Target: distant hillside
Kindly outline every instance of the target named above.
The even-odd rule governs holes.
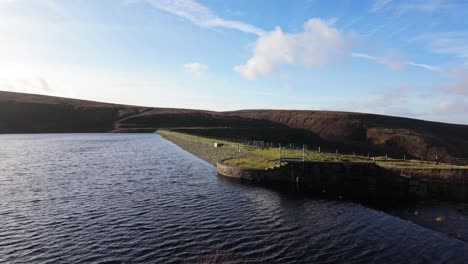
[[[370,114],[322,111],[266,110],[246,110],[227,112],[217,112],[198,110],[141,107],[103,103],[55,97],[7,92],[0,92],[0,133],[75,133],[88,132],[151,132],[159,128],[174,128],[183,129],[188,132],[213,136],[235,137],[247,139],[279,141],[292,141],[297,144],[305,143],[315,145],[321,145],[323,149],[348,151],[380,153],[399,157],[404,154],[433,160],[437,154],[441,158],[449,159],[453,157],[468,157],[468,126],[425,121],[413,119]]]
[[[323,140],[351,146],[365,148],[382,153],[390,153],[394,155],[408,154],[417,157],[422,157],[433,160],[437,154],[440,158],[449,157],[468,157],[468,126],[435,122],[407,118],[370,114],[323,111],[291,111],[269,110],[242,110],[226,113],[227,114],[249,118],[253,118],[275,122],[294,128],[306,129],[319,135]]]
[[[37,95],[4,92],[0,92],[0,133],[56,133],[79,132],[105,132],[113,129],[115,121],[122,106],[78,100]]]

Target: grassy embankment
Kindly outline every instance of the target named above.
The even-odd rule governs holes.
[[[239,157],[237,159],[227,160],[227,164],[241,167],[262,169],[267,168],[271,168],[279,165],[279,148],[261,148],[244,144],[212,139],[166,130],[159,130],[158,133],[187,151],[213,164],[222,159]],[[400,168],[443,169],[461,168],[468,169],[468,166],[457,166],[446,164],[437,164],[433,162],[422,162],[418,160],[399,160],[382,157],[369,158],[364,156],[352,155],[344,155],[333,153],[327,153],[309,150],[304,151],[305,159],[311,161],[336,161],[359,162],[374,162],[379,165],[392,166]],[[285,150],[287,155],[296,156],[298,157],[302,156],[302,150]],[[217,148],[213,147],[215,142],[225,144],[221,147]]]

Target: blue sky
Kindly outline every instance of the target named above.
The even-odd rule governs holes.
[[[316,0],[273,1],[267,0],[197,0],[0,0],[0,90],[35,93],[128,104],[153,106],[221,110],[250,109],[256,108],[273,109],[334,110],[375,113],[468,124],[468,1],[430,0],[361,0],[322,1]]]

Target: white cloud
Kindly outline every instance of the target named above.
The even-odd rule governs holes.
[[[218,27],[229,28],[260,36],[255,45],[254,54],[244,65],[239,65],[233,68],[247,79],[252,80],[263,77],[275,72],[284,76],[277,67],[282,64],[300,64],[308,66],[321,66],[343,56],[351,46],[342,34],[334,26],[337,19],[333,18],[326,21],[316,18],[305,23],[303,32],[290,34],[283,32],[279,26],[274,31],[268,32],[250,24],[239,21],[226,20],[216,15],[207,7],[194,0],[126,0],[131,3],[146,2],[156,8],[185,19],[201,27],[211,28]],[[390,69],[399,69],[408,66],[413,66],[436,72],[443,71],[439,67],[410,61],[404,61],[397,56],[391,54],[386,57],[378,57],[362,53],[353,53],[352,57],[369,59],[381,64],[387,65]],[[447,6],[443,1],[431,1],[424,2],[413,1],[398,7],[400,11],[419,10],[431,10],[437,7]],[[393,0],[376,0],[372,6],[371,11],[376,12],[389,7]],[[207,69],[192,69],[200,66],[192,66],[191,72],[198,71],[203,72]]]
[[[194,63],[190,63],[184,64],[184,69],[190,73],[197,75],[203,75],[208,70],[208,66],[204,64],[196,62],[192,62]]]
[[[246,64],[234,67],[234,70],[238,72],[245,78],[251,80],[266,76],[274,72],[280,73],[278,66],[282,64],[299,64],[311,67],[321,66],[341,57],[347,52],[349,44],[343,35],[335,28],[318,18],[314,18],[304,23],[304,32],[288,34],[284,32],[278,27],[273,31],[265,34],[259,37],[255,44],[252,57],[248,60]]]
[[[154,7],[185,19],[201,27],[212,28],[217,27],[221,27],[238,30],[247,33],[262,35],[264,31],[250,24],[239,21],[226,20],[215,15],[210,9],[194,0],[134,0],[130,2],[139,2],[143,1],[149,3]]]
[[[371,8],[371,12],[377,12],[387,7],[392,1],[393,0],[376,0],[372,6]]]
[[[54,92],[54,90],[46,79],[42,77],[33,77],[29,78],[0,78],[0,90],[16,92],[44,93],[49,94]]]
[[[443,72],[443,69],[439,67],[431,65],[413,62],[411,61],[406,61],[401,58],[393,53],[391,53],[385,57],[380,57],[371,55],[364,53],[360,53],[354,52],[350,55],[354,58],[360,58],[369,60],[385,65],[389,68],[393,70],[398,70],[403,68],[407,66],[412,66],[422,68],[431,71],[441,73]]]

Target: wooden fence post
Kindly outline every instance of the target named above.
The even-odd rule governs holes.
[[[305,161],[305,145],[303,145],[302,154],[302,161]]]

